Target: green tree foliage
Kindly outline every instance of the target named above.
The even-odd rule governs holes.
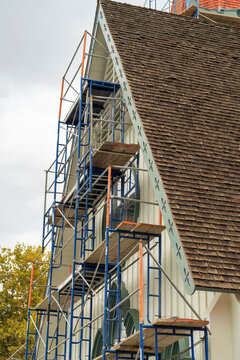
[[[22,244],[17,244],[14,249],[0,247],[0,360],[5,360],[13,354],[26,340],[27,316],[30,285],[32,266],[33,261],[41,251],[41,247],[33,246],[26,246]],[[49,266],[38,262],[48,262],[48,255],[41,254],[38,258],[34,268],[34,280]],[[39,301],[43,298],[44,292],[44,287],[34,287],[32,293],[32,298],[31,307],[35,307]],[[22,349],[14,359],[24,359],[25,349]],[[39,285],[45,284],[47,273],[38,281]]]

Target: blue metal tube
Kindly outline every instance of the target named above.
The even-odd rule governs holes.
[[[199,0],[196,0],[197,9],[196,12],[196,17],[199,18]]]
[[[143,334],[143,324],[141,321],[139,325],[140,337],[140,360],[144,360],[144,349]]]
[[[86,162],[86,158],[90,155],[90,151],[88,149],[84,156],[80,162],[80,170],[81,168],[85,169],[86,165],[85,167]],[[79,146],[84,146],[82,144]],[[85,165],[82,165],[83,164]]]
[[[84,332],[83,328],[80,332],[79,350],[79,360],[83,359],[82,358],[82,350],[83,334],[83,330]],[[82,313],[81,312],[80,323],[80,328],[82,328],[84,324],[84,309],[81,309]],[[84,303],[85,287],[85,283],[83,280],[82,285],[83,289],[83,293],[81,301],[81,304],[83,307]],[[86,273],[86,268],[84,265],[83,270],[83,276],[85,279]]]
[[[64,360],[66,360],[67,352],[67,340],[66,342],[67,336],[67,322],[65,322],[65,331],[64,335],[65,339],[64,346]],[[67,319],[68,318],[68,314],[66,314]]]
[[[205,328],[193,327],[181,326],[177,326],[161,325],[155,325],[143,324],[143,327],[146,328],[151,328],[155,327],[159,329],[170,329],[174,331],[177,329],[178,330],[186,330],[193,331],[204,332],[205,330]],[[184,336],[188,336],[190,337],[192,335],[184,334],[185,333],[181,334]],[[178,332],[177,335],[179,335]],[[169,333],[168,334],[169,336]]]
[[[125,196],[124,191],[124,177],[121,177],[121,197],[124,197]],[[120,222],[124,221],[123,220],[123,208],[124,200],[121,200],[120,215]]]
[[[111,305],[111,298],[116,298],[118,290],[113,290],[111,285],[112,283],[112,275],[108,273],[108,290],[107,290],[109,294],[108,296],[107,305],[108,310],[110,309]],[[107,320],[107,347],[109,347],[114,344],[111,343],[111,325],[114,324],[112,323],[118,319],[116,318],[110,318],[115,314],[111,315],[108,311]],[[109,266],[109,263],[108,264]]]
[[[161,318],[161,301],[162,301],[161,297],[162,289],[161,291],[162,276],[161,271],[158,267],[158,293],[159,297],[158,308],[158,317]],[[159,237],[158,255],[159,256],[158,260],[160,265],[161,265],[162,249],[162,246],[161,235]]]
[[[121,142],[124,143],[124,105],[125,107],[123,100],[121,103]]]
[[[103,327],[103,360],[107,359],[106,358],[105,353],[106,348],[107,350],[107,306],[108,280],[108,266],[109,246],[109,227],[106,227],[106,242],[105,261],[105,267],[104,292],[104,308]]]
[[[191,350],[192,360],[195,360],[194,347],[194,339],[193,330],[191,330]]]
[[[110,228],[113,229],[113,201],[114,201],[111,197],[110,202]],[[113,189],[114,187],[112,179],[111,180],[111,194],[113,194]]]
[[[33,352],[34,350],[33,356],[33,360],[36,360],[36,349],[37,351],[36,347],[37,341],[37,337],[38,333],[37,335],[37,330],[35,330],[35,339],[34,343],[35,343],[34,349]],[[38,311],[36,314],[36,328],[38,328]]]
[[[144,236],[143,240],[144,240],[149,237],[157,237],[157,235],[156,234],[148,233],[147,234],[143,232],[137,232],[131,231],[131,232],[123,230],[121,230],[120,231],[122,234],[126,234],[126,238],[136,238],[140,239],[143,235]],[[119,230],[111,228],[111,232],[119,232]],[[129,233],[132,236],[128,236]]]
[[[93,175],[92,168],[92,157],[93,149],[91,145],[90,150],[90,163],[89,168],[90,172],[89,177],[90,178],[89,191],[92,192],[92,173]]]
[[[69,134],[68,128],[68,124],[66,130],[65,142],[64,147],[65,145],[64,156],[64,161],[65,165],[67,161],[67,146],[66,146],[68,143],[68,132]],[[66,178],[66,176],[67,166],[65,166],[64,169],[63,181],[65,184]]]
[[[112,114],[113,121],[112,124],[112,140],[114,144],[115,141],[115,100],[116,90],[114,85],[113,99]]]
[[[120,303],[121,299],[121,267],[119,264],[117,267],[117,304]],[[118,342],[120,342],[121,338],[121,310],[118,306],[116,312],[118,324]],[[118,233],[118,243],[117,260],[118,265],[120,261],[120,239],[121,241],[120,233]]]
[[[59,329],[59,323],[60,319],[59,314],[59,308],[57,308],[57,320],[56,335],[56,342],[55,357],[57,360],[58,356],[58,345],[57,347],[58,343]],[[58,301],[60,304],[60,295],[58,292]]]
[[[26,342],[25,356],[25,360],[27,360],[28,356],[28,350],[29,336],[30,320],[30,308],[28,308],[27,323],[27,327]]]
[[[139,170],[140,157],[138,152],[136,159],[136,168],[137,166],[136,173],[136,182],[135,180],[136,186],[136,194],[138,193],[139,189],[139,173],[138,168]]]
[[[148,252],[147,255],[147,320],[150,324],[151,323],[149,311],[149,306],[150,284],[150,256]],[[149,247],[149,238],[148,240],[148,249]]]
[[[209,360],[209,354],[208,339],[208,332],[207,328],[205,328],[204,333],[205,350],[205,360]]]
[[[158,360],[158,337],[157,328],[154,328],[155,336],[155,360]]]
[[[91,250],[93,251],[95,247],[95,210],[93,214],[92,225],[92,230],[93,228],[92,233],[92,246]]]
[[[82,256],[85,261],[85,256],[86,256],[85,252],[86,246],[86,242],[88,238],[88,213],[87,215],[88,209],[88,200],[89,196],[87,193],[86,198],[85,212],[85,216],[84,223],[85,221],[84,232],[84,238],[82,240],[82,245],[83,249]]]

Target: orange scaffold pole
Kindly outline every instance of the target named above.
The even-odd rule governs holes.
[[[160,209],[159,210],[159,225],[162,225],[162,213]]]
[[[84,73],[84,67],[86,52],[86,46],[87,36],[87,32],[85,29],[84,37],[83,52],[82,62],[81,77],[83,77]]]
[[[59,114],[58,119],[60,122],[61,117],[62,105],[63,96],[64,84],[64,77],[62,78],[61,91],[60,101],[59,110]]]

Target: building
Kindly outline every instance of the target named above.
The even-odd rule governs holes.
[[[34,309],[29,307],[27,336],[26,359],[152,359],[239,359],[240,306],[239,302],[240,282],[240,177],[239,167],[240,113],[239,106],[240,84],[240,29],[198,19],[171,14],[105,0],[98,3],[92,35],[85,33],[63,78],[60,108],[56,159],[47,172],[43,234],[43,249],[51,245],[51,260],[45,299]],[[79,51],[83,51],[83,60],[69,80],[68,75]],[[70,105],[65,115],[61,114],[64,100],[70,100]],[[78,73],[82,75],[80,90],[74,85]],[[33,279],[31,290],[38,284],[38,279]],[[87,53],[87,37],[91,41]],[[76,93],[71,104],[71,93]]]
[[[184,0],[175,0],[166,4],[164,8],[166,10],[171,10],[172,13],[176,14],[180,14],[189,16],[200,17],[201,19],[205,19],[209,21],[217,22],[225,24],[233,25],[238,27],[239,25],[240,9],[240,5],[238,0]]]

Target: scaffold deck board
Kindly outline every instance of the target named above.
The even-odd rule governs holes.
[[[159,236],[165,228],[165,226],[161,225],[150,224],[144,223],[137,223],[135,227],[132,230],[132,232],[148,234]]]
[[[173,318],[159,318],[152,322],[152,325],[159,326],[169,326],[180,327],[199,328],[205,327],[210,323],[206,320],[199,320],[191,319]]]
[[[150,234],[150,240],[156,236],[160,235],[165,228],[165,226],[159,225],[149,224],[130,222],[122,221],[115,230],[123,231],[127,231],[124,238],[121,234],[120,243],[120,260],[124,258],[131,250],[135,245],[139,243],[139,239],[146,243]],[[105,264],[105,253],[106,239],[86,258],[85,262],[90,263],[98,263],[100,258],[100,264]],[[118,246],[118,240],[119,232],[112,232],[109,237],[109,262],[117,262]],[[135,253],[139,250],[136,248]],[[131,252],[131,256],[132,256],[134,252]]]
[[[117,166],[124,166],[131,158],[134,155],[139,151],[139,145],[137,144],[114,143],[111,142],[106,142],[101,145],[97,151],[93,156],[92,162],[92,166],[98,168],[104,169],[108,167],[110,164],[114,169],[114,165]]]
[[[183,15],[191,17],[197,10],[197,7],[195,5],[191,5],[191,6],[183,10],[180,15]]]
[[[172,344],[176,341],[178,341],[186,335],[190,335],[192,328],[202,328],[207,326],[209,322],[203,320],[181,319],[163,319],[159,318],[150,325],[157,326],[161,326],[161,328],[158,328],[158,353],[163,352],[167,346]],[[111,350],[118,351],[118,353],[125,352],[137,352],[139,348],[140,344],[140,333],[139,331],[134,334],[123,340],[119,343],[111,348]],[[153,327],[151,328],[143,328],[144,342],[144,353],[149,354],[155,354],[155,328]],[[115,353],[106,353],[106,359],[115,359]],[[95,360],[102,360],[102,355],[95,358]],[[123,356],[127,357],[128,353]],[[132,356],[129,354],[129,358]]]

